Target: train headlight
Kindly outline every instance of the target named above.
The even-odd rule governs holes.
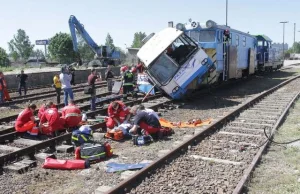
[[[202,60],[201,64],[204,65],[208,62],[208,59],[206,58]]]
[[[179,86],[176,86],[172,91],[173,95],[174,94],[179,90]]]
[[[216,22],[212,21],[213,20],[208,20],[206,23],[206,27],[209,28],[213,27],[217,25]]]
[[[176,29],[183,31],[185,28],[184,24],[180,23],[179,22],[176,26]]]

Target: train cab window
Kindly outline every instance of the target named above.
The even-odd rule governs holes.
[[[243,36],[243,45],[245,48],[246,44],[246,38],[247,37]]]
[[[258,45],[257,43],[258,46],[263,46],[263,41],[258,41]]]
[[[239,35],[236,35],[236,46],[239,46]]]
[[[177,38],[166,50],[166,52],[164,52],[160,55],[149,65],[148,70],[148,71],[153,77],[157,81],[161,84],[164,85],[168,83],[176,73],[179,69],[181,65],[185,64],[185,62],[189,60],[192,55],[192,54],[198,50],[198,47],[196,43],[189,37],[185,34],[183,34]]]
[[[217,34],[218,42],[222,42],[223,41],[222,37],[223,39],[223,35],[222,31],[218,31]]]
[[[199,40],[199,36],[200,32],[198,31],[190,31],[190,36],[189,37],[195,41],[198,42]]]
[[[157,58],[151,65],[148,70],[149,72],[160,84],[165,85],[175,74],[179,68],[174,62],[174,61],[170,59],[171,58],[164,53]]]
[[[168,55],[176,61],[179,65],[183,65],[184,63],[189,57],[193,52],[197,50],[197,45],[192,39],[185,35],[181,35],[181,36],[177,38],[174,42],[173,46],[173,50],[170,54],[170,52],[168,52]]]
[[[208,30],[210,31],[205,30],[201,30],[200,32],[199,41],[202,42],[215,42],[216,40],[216,31],[214,31]]]

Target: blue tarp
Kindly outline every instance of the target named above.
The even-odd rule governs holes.
[[[119,171],[132,170],[142,169],[143,168],[150,164],[151,163],[141,163],[129,164],[125,164],[112,162],[107,164],[108,169],[105,171],[111,173]]]
[[[139,91],[144,93],[148,93],[152,88],[153,86],[149,84],[142,84],[138,86]],[[153,89],[150,94],[152,95],[156,94],[155,93],[154,89]]]

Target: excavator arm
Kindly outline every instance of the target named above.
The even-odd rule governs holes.
[[[78,53],[79,53],[78,48],[77,38],[76,35],[76,31],[81,35],[85,42],[86,42],[96,55],[96,58],[100,59],[101,62],[106,62],[110,60],[119,60],[120,58],[120,52],[116,51],[115,52],[115,48],[110,48],[106,46],[98,46],[85,29],[83,25],[79,22],[75,16],[71,15],[69,19],[69,26],[72,38],[73,44],[73,50]]]
[[[84,40],[89,46],[97,56],[101,57],[102,55],[102,48],[97,45],[84,28],[84,26],[79,22],[75,16],[71,15],[69,19],[69,26],[72,38],[73,44],[73,50],[76,52],[78,52],[78,45],[77,41],[76,32],[74,31],[78,30],[76,31],[81,35]]]

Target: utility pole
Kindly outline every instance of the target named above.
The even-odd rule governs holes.
[[[226,26],[228,26],[227,19],[228,21],[228,0],[226,0]]]
[[[296,27],[296,23],[294,23],[294,45],[295,43],[295,37]]]
[[[283,61],[284,59],[284,44],[285,30],[285,24],[289,22],[287,21],[281,21],[283,22],[279,22],[283,24]]]

